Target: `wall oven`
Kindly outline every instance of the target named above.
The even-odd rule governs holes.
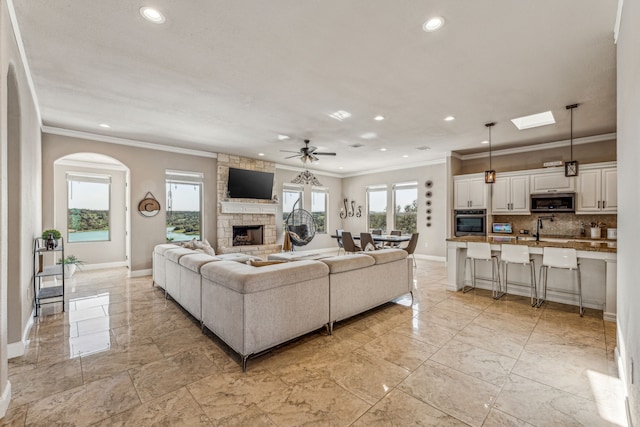
[[[454,233],[456,237],[465,236],[486,236],[486,216],[487,218],[486,210],[482,209],[475,209],[471,210],[454,210]]]

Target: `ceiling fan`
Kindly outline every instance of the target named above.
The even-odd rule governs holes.
[[[282,152],[297,153],[293,155],[285,158],[288,159],[298,157],[304,163],[318,161],[320,159],[316,156],[323,155],[334,156],[337,154],[333,152],[317,152],[317,147],[313,146],[309,146],[310,140],[304,140],[305,146],[300,148],[299,151],[295,151],[281,150]]]

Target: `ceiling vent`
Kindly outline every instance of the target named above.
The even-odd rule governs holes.
[[[432,149],[428,146],[420,146],[422,147],[418,147],[415,149],[419,150],[424,151]]]
[[[364,146],[364,144],[356,143],[348,146],[351,148],[359,148]]]

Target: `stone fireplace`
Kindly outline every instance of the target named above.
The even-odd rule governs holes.
[[[217,154],[217,183],[218,211],[216,253],[227,253],[240,252],[265,258],[269,254],[281,251],[281,245],[276,244],[276,214],[278,205],[269,200],[241,199],[227,199],[228,173],[229,167],[275,173],[275,163],[226,154]],[[261,231],[254,229],[254,227],[262,227]]]
[[[249,225],[247,226],[232,226],[233,234],[233,246],[261,245],[263,244],[263,225]]]

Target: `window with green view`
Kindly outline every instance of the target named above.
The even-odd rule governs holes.
[[[403,234],[409,234],[417,232],[417,201],[418,197],[417,182],[410,182],[412,183],[395,184],[393,192],[395,209],[394,210],[394,230],[401,230]]]
[[[387,228],[387,190],[386,186],[373,186],[367,188],[367,225],[369,230],[374,229],[380,229],[386,232]]]
[[[110,199],[111,177],[107,175],[67,173],[67,218],[68,242],[97,242],[110,240],[110,214]]]
[[[319,188],[313,188],[311,193],[312,197],[312,215],[315,221],[317,233],[327,233],[327,212],[328,194],[328,190]]]
[[[194,239],[201,240],[202,234],[202,191],[203,175],[198,173],[167,171],[166,176],[166,241],[186,241]]]

